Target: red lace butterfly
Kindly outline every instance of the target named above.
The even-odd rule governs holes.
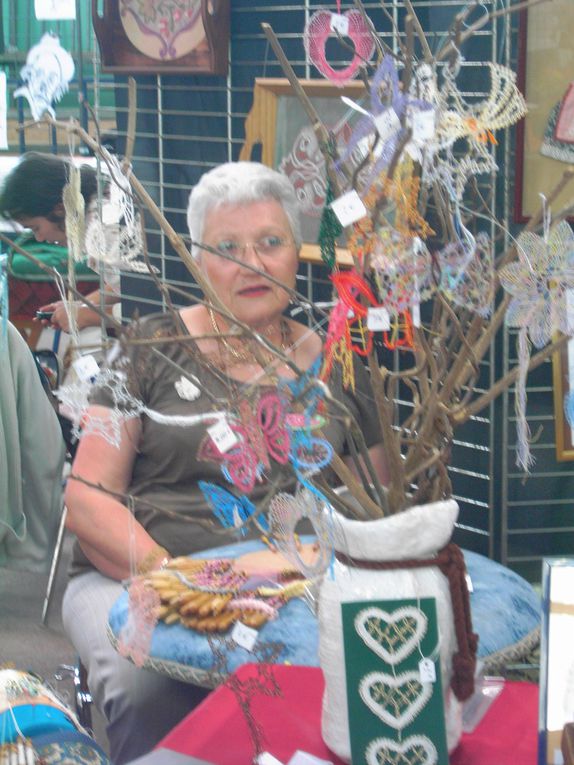
[[[221,464],[224,475],[239,489],[247,495],[252,491],[261,472],[261,466],[269,471],[271,466],[270,457],[281,464],[286,464],[289,458],[290,446],[290,434],[285,425],[286,408],[285,399],[272,390],[261,395],[254,413],[247,401],[243,401],[239,408],[240,419],[229,423],[230,427],[239,439],[239,443],[223,454],[208,435],[204,438],[198,451],[198,460],[213,461]]]

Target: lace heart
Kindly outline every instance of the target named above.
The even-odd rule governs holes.
[[[427,618],[423,611],[413,606],[404,606],[389,613],[377,607],[372,607],[362,610],[356,615],[354,624],[357,632],[369,649],[387,663],[394,666],[410,655],[423,638],[426,633],[428,622]]]
[[[433,694],[433,683],[422,683],[417,672],[411,671],[400,674],[395,677],[379,672],[372,672],[363,677],[359,685],[359,694],[368,708],[385,723],[396,730],[402,730],[406,725],[411,724],[427,703]]]
[[[318,10],[309,20],[304,31],[304,45],[308,58],[326,78],[341,86],[355,77],[362,64],[372,56],[375,45],[372,30],[359,10],[353,9],[342,14],[348,21],[348,37],[352,40],[355,50],[353,58],[348,66],[340,69],[335,69],[326,61],[326,41],[334,33],[331,27],[333,13],[326,10]]]
[[[370,742],[365,751],[367,765],[436,765],[438,758],[437,751],[432,741],[425,736],[415,735],[409,737],[400,743],[384,738],[377,738]]]

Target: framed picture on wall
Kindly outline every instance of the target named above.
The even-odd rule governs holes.
[[[520,14],[519,29],[518,82],[528,104],[528,114],[517,126],[515,202],[515,221],[523,224],[540,209],[541,202],[540,194],[549,195],[561,178],[568,165],[574,164],[574,38],[572,34],[574,27],[574,2],[570,0],[555,0],[549,5],[545,3],[531,6]],[[554,209],[559,210],[574,197],[574,187],[571,183],[553,203]]]
[[[228,57],[230,0],[165,0],[160,3],[143,3],[139,0],[103,0],[103,13],[99,12],[99,0],[92,0],[92,22],[100,49],[102,70],[106,72],[129,73],[159,73],[215,74],[223,75],[227,74]]]
[[[556,453],[556,460],[561,461],[574,460],[574,429],[570,424],[565,414],[565,399],[572,392],[571,383],[574,379],[574,338],[563,344],[561,349],[553,354],[553,383]]]
[[[317,243],[321,212],[324,206],[326,191],[326,175],[322,156],[308,118],[288,80],[283,78],[256,78],[254,86],[252,107],[245,121],[245,140],[239,158],[243,160],[257,159],[268,165],[279,169],[288,176],[296,190],[303,212],[302,218],[303,244],[300,257],[304,262],[321,263],[320,249]],[[338,87],[325,80],[301,80],[300,83],[313,104],[321,120],[336,138],[344,144],[355,122],[361,115],[341,100],[342,95],[359,103],[365,95],[365,87],[360,81],[353,82],[343,87]],[[340,266],[351,265],[352,259],[347,250],[342,246],[337,249],[337,260]]]

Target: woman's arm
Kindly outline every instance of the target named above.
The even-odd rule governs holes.
[[[105,490],[114,494],[125,494],[130,484],[137,447],[141,432],[141,424],[139,418],[126,418],[122,424],[119,449],[98,434],[85,434],[81,439],[67,484],[65,500],[68,509],[66,525],[76,535],[85,554],[95,567],[104,575],[120,580],[135,572],[129,568],[131,562],[134,568],[156,568],[167,554],[136,520],[125,505]],[[109,418],[111,411],[104,406],[92,406],[88,411],[88,417]],[[102,489],[96,489],[77,479],[83,479],[91,484],[101,485]]]
[[[40,320],[44,326],[51,326],[56,329],[59,328],[68,333],[70,332],[70,324],[66,306],[63,301],[58,301],[42,306],[39,310],[48,312],[52,312],[52,318]],[[89,326],[99,326],[102,320],[100,315],[89,306],[83,303],[76,303],[76,322],[79,330]],[[111,314],[111,306],[120,301],[120,297],[111,288],[106,285],[103,293],[104,305],[110,307],[107,312]],[[99,289],[85,296],[85,300],[99,307],[101,298]]]

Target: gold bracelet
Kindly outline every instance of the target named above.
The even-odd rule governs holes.
[[[136,567],[136,573],[139,575],[144,575],[157,568],[157,563],[160,562],[160,569],[166,566],[170,559],[169,552],[163,547],[159,545],[155,545],[146,555]]]

